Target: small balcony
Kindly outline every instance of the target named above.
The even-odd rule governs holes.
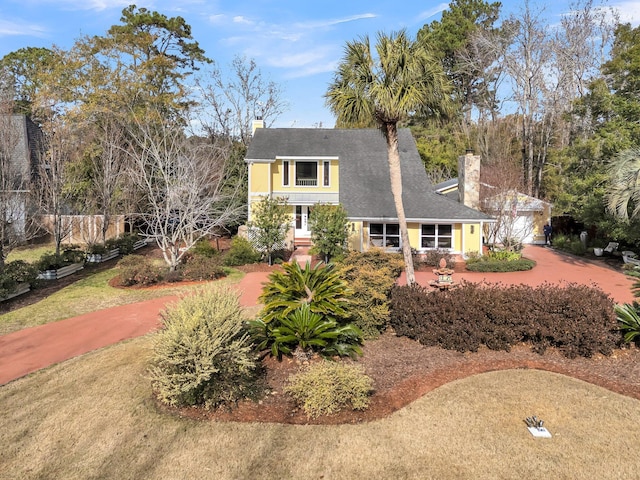
[[[318,185],[318,182],[317,178],[297,178],[296,181],[296,186],[309,187],[314,187]]]

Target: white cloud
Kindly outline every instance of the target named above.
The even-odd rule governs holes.
[[[113,8],[122,9],[132,4],[131,0],[44,0],[44,3],[51,3],[67,10],[91,10],[102,11]],[[148,8],[152,5],[150,0],[141,0],[134,3],[139,7],[143,7]]]
[[[447,10],[449,6],[447,3],[441,3],[436,6],[419,14],[417,20],[420,21],[428,19],[440,13],[445,10]]]
[[[334,36],[329,32],[341,25],[378,18],[375,13],[364,13],[342,17],[286,23],[270,22],[239,15],[233,17],[220,15],[209,16],[210,22],[222,27],[230,25],[233,18],[233,33],[220,41],[229,48],[242,48],[242,54],[258,60],[260,64],[282,70],[282,75],[286,78],[299,78],[334,71],[339,53]]]
[[[319,74],[323,74],[336,71],[338,65],[338,61],[326,61],[322,63],[315,63],[311,65],[306,65],[300,68],[291,68],[287,73],[283,75],[283,78],[288,79],[293,79],[307,77]]]
[[[316,49],[302,52],[266,57],[269,65],[280,68],[296,68],[313,63],[318,62],[327,57],[327,53],[326,49]]]
[[[634,26],[640,24],[640,2],[631,0],[629,1],[615,2],[611,4],[611,7],[615,9],[619,13],[620,17],[620,21],[624,23],[630,23]]]
[[[30,24],[20,21],[11,22],[13,21],[0,20],[0,36],[32,36],[41,37],[45,35],[47,31],[45,28],[35,24]]]
[[[227,21],[227,16],[223,14],[215,14],[209,16],[208,19],[209,22],[216,25],[224,25],[228,20]]]
[[[376,18],[378,15],[371,13],[366,13],[342,18],[309,22],[305,22],[295,23],[292,27],[303,29],[314,29],[327,28],[332,26],[355,21],[366,19]]]
[[[254,25],[254,22],[246,17],[240,15],[238,16],[234,16],[233,18],[233,22],[237,24],[252,25]]]

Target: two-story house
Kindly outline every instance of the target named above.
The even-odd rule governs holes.
[[[386,140],[378,129],[329,129],[257,128],[244,160],[248,165],[248,216],[251,221],[252,205],[266,195],[286,198],[290,206],[293,242],[296,246],[309,244],[308,218],[315,203],[342,204],[347,211],[350,223],[349,247],[362,252],[374,246],[396,251],[400,246],[400,230],[390,185]],[[488,215],[435,192],[427,176],[411,133],[408,129],[399,129],[399,145],[403,183],[403,198],[411,246],[419,252],[425,252],[430,249],[445,249],[453,253],[482,252],[482,238],[483,224],[493,220]]]

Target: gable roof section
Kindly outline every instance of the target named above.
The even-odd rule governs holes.
[[[492,197],[486,199],[485,204],[493,208],[498,209],[500,204],[506,202],[512,202],[515,198],[517,211],[529,211],[534,212],[543,211],[545,207],[551,205],[551,203],[514,190],[499,193]],[[456,177],[433,186],[434,191],[443,195],[449,196],[451,198],[458,198],[458,178]],[[495,189],[496,187],[483,183],[481,185],[490,189]]]
[[[378,129],[276,129],[257,129],[246,154],[246,162],[272,162],[278,157],[337,157],[339,161],[340,182],[339,189],[339,199],[351,219],[394,221],[397,217],[390,186],[386,139]],[[399,145],[403,183],[403,198],[407,221],[485,221],[491,218],[481,212],[466,207],[455,201],[434,192],[409,129],[399,129]]]

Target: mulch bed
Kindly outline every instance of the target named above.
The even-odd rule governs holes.
[[[640,400],[640,349],[633,347],[616,351],[609,358],[599,355],[589,359],[585,358],[568,359],[554,349],[550,349],[543,355],[536,354],[526,345],[518,345],[509,352],[481,349],[477,352],[460,353],[436,347],[425,347],[412,340],[386,333],[377,340],[366,342],[364,355],[358,361],[374,382],[374,391],[369,408],[364,411],[344,411],[334,415],[310,419],[282,392],[289,375],[298,371],[301,366],[296,360],[284,357],[282,361],[269,357],[264,359],[269,393],[261,402],[244,401],[232,409],[221,409],[209,411],[198,408],[169,408],[158,405],[159,409],[181,416],[202,420],[296,424],[351,424],[373,421],[387,416],[436,388],[450,382],[480,373],[510,369],[538,369],[567,375]]]

